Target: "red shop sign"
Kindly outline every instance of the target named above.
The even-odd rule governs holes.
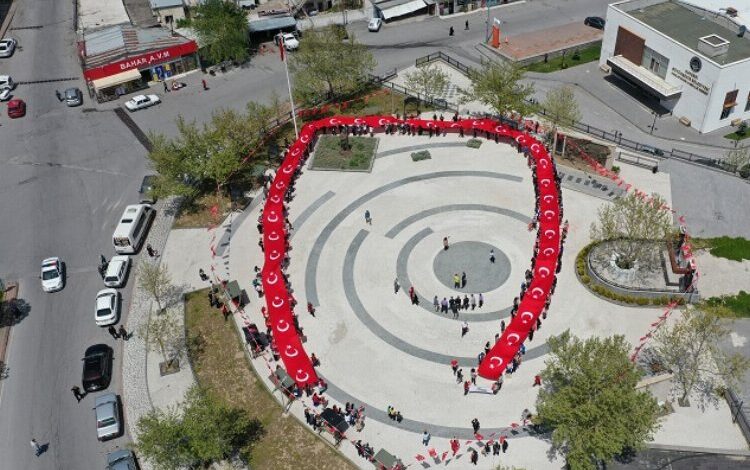
[[[84,77],[88,80],[95,80],[114,75],[132,69],[139,69],[158,64],[174,60],[184,55],[195,53],[197,50],[197,45],[194,40],[186,43],[152,52],[128,58],[84,71]]]

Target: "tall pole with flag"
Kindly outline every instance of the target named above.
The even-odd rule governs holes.
[[[280,36],[279,47],[280,52],[281,60],[284,64],[291,106],[291,110],[292,118],[293,123],[295,132],[295,137],[299,137],[298,129],[296,119],[296,112],[293,97],[287,62],[285,51],[285,46],[283,36]]]

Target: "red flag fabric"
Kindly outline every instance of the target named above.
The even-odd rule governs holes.
[[[419,461],[424,461],[426,458],[420,454],[417,454],[415,457],[416,460]]]
[[[432,457],[436,457],[437,456],[437,452],[434,448],[430,448],[428,451],[430,456]]]
[[[449,452],[447,451],[443,452],[443,453],[441,457],[441,461],[445,461],[447,457]]]

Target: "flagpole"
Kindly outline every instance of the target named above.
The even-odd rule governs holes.
[[[282,61],[284,63],[285,69],[286,78],[288,86],[289,96],[291,105],[291,109],[292,117],[295,133],[295,137],[298,138],[299,136],[296,118],[296,112],[292,92],[291,85],[288,68],[286,56],[284,49],[284,44],[282,39],[280,46]]]

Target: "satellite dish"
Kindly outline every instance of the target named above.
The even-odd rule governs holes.
[[[738,37],[743,37],[747,30],[747,29],[746,25],[741,25],[739,28]]]

